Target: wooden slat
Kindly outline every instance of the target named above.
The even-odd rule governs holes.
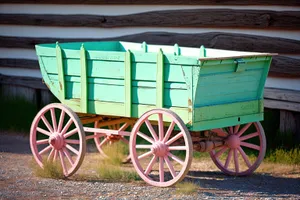
[[[232,28],[262,28],[283,29],[300,30],[300,12],[296,11],[281,11],[259,10],[245,10],[223,9],[194,9],[192,10],[172,10],[147,12],[135,14],[114,16],[81,15],[53,15],[49,14],[45,15],[31,14],[0,14],[1,19],[0,24],[19,25],[49,26],[90,27],[105,27],[109,28],[116,27],[190,27]]]
[[[35,4],[81,4],[104,5],[119,5],[117,4],[126,5],[276,5],[295,6],[300,5],[300,2],[297,0],[273,1],[275,0],[247,0],[243,1],[237,0],[228,0],[224,1],[208,0],[166,0],[162,1],[162,0],[109,0],[66,0],[62,1],[56,0],[0,0],[0,3],[8,3],[12,4],[12,3]]]
[[[4,67],[19,68],[37,69],[39,69],[39,65],[37,61],[38,60],[21,59],[5,58],[1,58],[0,61],[0,67]]]
[[[41,78],[25,77],[9,76],[1,75],[0,73],[0,84],[14,85],[17,86],[27,87],[35,89],[43,89],[48,90],[48,89],[44,83],[43,83]]]
[[[300,103],[300,91],[290,90],[283,89],[269,88],[265,88],[264,91],[264,98],[269,99],[284,101],[295,102]],[[299,88],[300,90],[300,87]]]
[[[280,38],[263,36],[242,34],[215,32],[192,34],[168,33],[166,32],[148,32],[111,38],[76,38],[72,39],[66,38],[42,38],[20,37],[0,37],[0,41],[1,47],[18,48],[29,48],[33,49],[35,44],[48,43],[55,43],[56,41],[63,42],[86,41],[121,40],[131,42],[141,42],[145,41],[149,44],[172,45],[177,43],[181,46],[198,47],[203,44],[207,48],[212,48],[245,51],[263,52],[289,54],[300,54],[300,41],[291,39]]]
[[[164,104],[164,55],[161,49],[160,49],[157,55],[157,59],[156,78],[156,107],[159,108],[163,108]]]
[[[227,49],[229,50],[246,51],[263,52],[289,54],[300,54],[300,40],[295,40],[282,38],[252,35],[232,33],[212,32],[207,33],[191,34],[170,33],[164,32],[147,32],[143,33],[110,38],[71,38],[42,38],[20,37],[0,37],[0,41],[1,47],[16,48],[28,48],[33,49],[35,44],[50,43],[54,43],[57,41],[61,42],[90,41],[121,40],[131,42],[141,42],[145,41],[149,44],[172,45],[177,43],[181,46],[195,47],[199,48],[200,45],[204,45],[206,48]]]
[[[132,113],[132,71],[131,56],[131,52],[129,51],[128,50],[125,54],[125,75],[124,79],[125,83],[124,85],[125,93],[125,116],[130,117],[131,117]]]
[[[83,45],[82,45],[80,50],[81,72],[80,76],[81,90],[81,95],[80,104],[82,113],[88,113],[88,89],[87,72],[87,64],[86,55],[86,51]]]
[[[271,67],[269,72],[269,76],[282,77],[300,77],[300,59],[296,59],[288,57],[282,56],[274,56],[274,57],[272,60]]]
[[[275,109],[286,110],[300,112],[300,103],[291,102],[281,101],[269,99],[265,99],[264,102],[264,107],[269,108]]]

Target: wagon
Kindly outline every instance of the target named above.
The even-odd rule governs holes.
[[[42,169],[46,162],[59,162],[66,177],[75,173],[82,163],[86,150],[86,140],[93,139],[100,153],[105,156],[104,147],[120,140],[129,145],[129,158],[140,177],[149,184],[161,187],[171,186],[184,178],[190,167],[194,150],[201,152],[209,152],[211,158],[218,168],[226,174],[239,176],[251,174],[262,162],[266,149],[266,140],[264,131],[259,121],[263,120],[263,91],[273,54],[264,53],[232,51],[206,48],[202,46],[197,48],[180,47],[177,43],[173,46],[155,45],[117,41],[107,41],[103,42],[36,44],[36,50],[44,83],[61,103],[50,104],[41,109],[34,119],[30,131],[30,146],[35,159]]]

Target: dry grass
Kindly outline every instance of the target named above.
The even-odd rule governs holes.
[[[176,185],[176,194],[179,194],[184,195],[196,193],[198,188],[200,187],[194,183],[190,182],[181,182],[177,184]]]
[[[36,163],[33,165],[33,169],[36,176],[44,178],[61,179],[65,178],[64,177],[62,168],[59,162],[49,162],[47,161],[43,163],[44,165],[44,167],[43,168],[39,167]]]

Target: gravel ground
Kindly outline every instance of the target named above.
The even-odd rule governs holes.
[[[13,135],[12,133],[6,134],[1,132],[0,137],[0,199],[98,199],[300,199],[300,184],[299,173],[294,176],[285,177],[258,173],[248,177],[232,177],[224,175],[217,170],[196,171],[193,167],[198,165],[193,163],[193,165],[186,179],[186,180],[191,181],[199,186],[198,191],[190,195],[180,195],[176,194],[176,188],[158,188],[149,186],[142,182],[124,183],[120,183],[106,182],[102,180],[77,180],[74,178],[63,180],[58,180],[36,177],[33,172],[31,155],[28,141],[28,137],[24,137],[19,134]],[[200,164],[205,166],[205,162]]]

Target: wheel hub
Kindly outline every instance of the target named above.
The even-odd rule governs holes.
[[[49,138],[49,144],[53,147],[58,150],[62,148],[64,145],[64,140],[63,136],[57,133],[52,134]]]
[[[240,140],[238,136],[236,135],[231,135],[227,138],[226,142],[227,146],[232,149],[235,149],[239,147],[240,145]]]
[[[157,142],[153,144],[151,148],[152,153],[157,156],[162,157],[166,156],[168,152],[168,149],[167,145],[161,142]]]

